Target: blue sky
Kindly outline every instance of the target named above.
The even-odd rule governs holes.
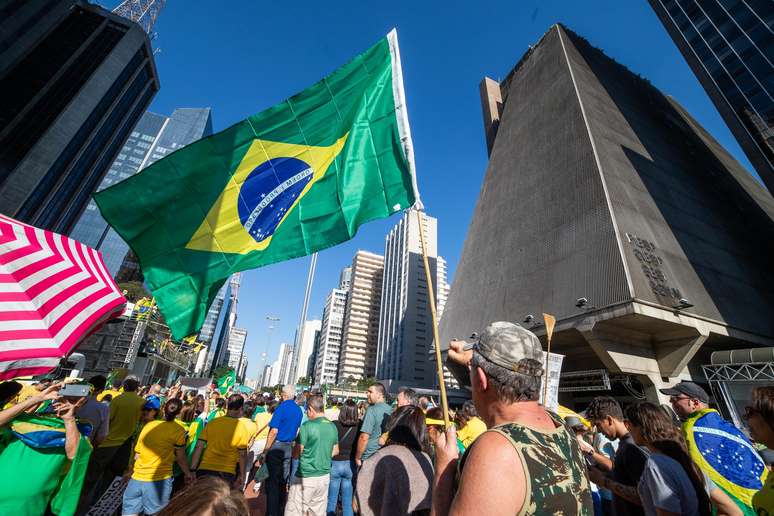
[[[454,273],[487,164],[478,86],[484,75],[501,79],[553,23],[561,22],[676,99],[750,171],[748,161],[648,4],[646,0],[576,1],[408,1],[382,2],[353,1],[319,2],[169,0],[158,20],[154,43],[161,88],[150,109],[168,116],[177,107],[212,107],[215,131],[273,105],[317,81],[397,27],[402,55],[405,87],[415,148],[419,188],[428,213],[439,218],[439,252],[448,259],[450,275]],[[256,376],[263,365],[259,354],[266,350],[271,361],[275,360],[280,342],[292,342],[302,304],[309,258],[303,258],[244,273],[239,302],[238,325],[248,330],[249,376]],[[352,241],[320,253],[308,318],[320,318],[325,294],[336,285],[340,269],[348,264],[358,248],[382,253],[386,233],[399,217],[366,224]],[[267,314],[280,317],[268,346]],[[119,2],[105,2],[110,8]]]

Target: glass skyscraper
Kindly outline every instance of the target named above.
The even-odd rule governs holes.
[[[159,89],[158,77],[149,38],[139,25],[84,0],[60,0],[56,1],[0,1],[0,151],[0,212],[37,227],[69,235],[126,140]]]
[[[717,108],[770,192],[774,193],[774,3],[770,0],[650,0],[651,5]]]
[[[175,110],[169,118],[147,111],[137,124],[97,190],[102,190],[131,176],[155,161],[188,144],[212,133],[211,108],[183,108]],[[101,251],[107,268],[112,276],[116,275],[129,248],[117,233],[103,219],[93,199],[91,199],[71,234],[73,238]]]

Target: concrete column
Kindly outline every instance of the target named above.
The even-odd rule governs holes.
[[[491,153],[499,124],[503,105],[500,84],[491,78],[485,77],[480,84],[480,92],[483,118],[488,154],[491,155]]]
[[[638,375],[638,378],[643,386],[646,397],[648,401],[661,405],[669,405],[669,396],[660,393],[659,389],[670,387],[675,382],[665,382],[661,376],[658,373],[654,374]]]
[[[692,328],[676,333],[655,336],[618,326],[600,324],[594,320],[578,326],[579,331],[609,371],[615,373],[626,373],[636,375],[644,386],[647,399],[658,404],[669,404],[668,398],[657,390],[671,386],[679,378],[691,379],[686,368],[687,364],[709,335]]]
[[[668,335],[660,335],[654,339],[653,345],[661,374],[664,377],[676,377],[685,369],[689,362],[707,339],[709,334],[693,328],[688,329]]]
[[[603,327],[594,321],[589,324],[580,326],[578,329],[595,353],[610,372],[614,372],[646,375],[659,372],[658,364],[651,343],[650,335],[643,333],[618,327]]]

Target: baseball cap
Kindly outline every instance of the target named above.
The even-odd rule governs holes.
[[[659,389],[660,393],[670,396],[675,396],[684,395],[698,400],[703,403],[709,403],[709,396],[705,390],[700,386],[693,382],[684,380],[670,388]]]
[[[542,345],[534,333],[515,323],[501,321],[492,323],[481,333],[473,347],[477,352],[490,362],[507,369],[531,376],[543,376],[543,360]],[[533,363],[524,363],[525,358],[535,360],[541,366],[537,366]]]
[[[159,410],[161,405],[159,397],[155,395],[150,395],[146,400],[145,405],[144,403],[143,409],[152,410]]]

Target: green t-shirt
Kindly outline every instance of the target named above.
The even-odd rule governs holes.
[[[319,477],[329,474],[331,469],[332,453],[334,447],[338,442],[338,432],[334,424],[324,417],[318,417],[301,425],[296,442],[304,446],[297,472],[297,477]]]
[[[365,450],[362,456],[362,460],[368,458],[379,449],[379,439],[386,430],[388,420],[392,412],[392,406],[382,402],[370,406],[367,408],[360,431],[369,434],[368,442]]]

